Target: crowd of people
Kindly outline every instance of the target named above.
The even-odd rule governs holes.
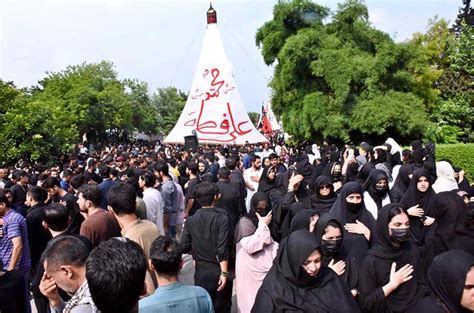
[[[238,312],[474,312],[474,190],[461,169],[449,160],[435,160],[435,144],[413,141],[408,149],[403,149],[391,138],[377,147],[364,142],[357,146],[318,145],[307,143],[290,147],[281,142],[233,146],[204,144],[187,149],[180,145],[149,145],[141,143],[99,147],[78,145],[72,155],[63,155],[51,164],[21,162],[13,166],[0,165],[0,312],[31,312],[34,304],[36,312],[101,312],[105,313],[152,312]],[[184,253],[192,256],[194,268],[194,286],[179,281]]]

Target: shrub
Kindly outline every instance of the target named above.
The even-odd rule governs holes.
[[[472,185],[474,178],[474,144],[437,144],[436,147],[436,160],[449,159],[454,166],[462,168],[465,172],[465,175],[468,179]]]

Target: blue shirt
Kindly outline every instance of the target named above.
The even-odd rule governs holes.
[[[206,290],[200,287],[187,285],[177,282],[157,288],[152,296],[141,299],[139,302],[139,313],[152,313],[156,312],[165,313],[181,313],[185,312],[202,313],[214,313],[213,305],[210,297]]]
[[[178,201],[177,194],[177,189],[172,180],[170,179],[160,184],[159,189],[163,203],[163,213],[169,213],[170,217],[169,226],[176,226],[177,222]]]
[[[13,248],[13,243],[12,239],[16,237],[20,237],[22,241],[22,248],[20,257],[16,265],[15,269],[23,273],[28,273],[31,268],[31,261],[27,230],[26,220],[23,216],[11,209],[3,218],[4,222],[3,227],[3,237],[0,238],[0,255],[5,269],[9,267],[12,256]]]

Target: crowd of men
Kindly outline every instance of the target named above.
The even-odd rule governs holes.
[[[316,145],[307,143],[292,148],[281,142],[239,146],[201,145],[187,151],[180,145],[163,145],[129,144],[97,148],[78,145],[74,154],[62,156],[51,165],[22,163],[12,166],[0,165],[0,312],[31,312],[31,302],[39,312],[231,312],[233,306],[240,312],[408,312],[415,307],[422,310],[428,305],[420,305],[428,296],[440,302],[440,308],[457,308],[446,312],[474,311],[474,256],[473,189],[462,170],[448,160],[435,160],[434,145],[416,140],[405,151],[391,139],[375,148],[364,142],[357,146]],[[461,293],[454,296],[454,305],[437,293],[437,283],[430,279],[430,268],[452,266],[436,259],[444,253],[461,250],[466,253],[467,263]],[[192,255],[195,270],[193,286],[179,283],[178,275],[183,265],[183,253]],[[374,256],[390,262],[379,272],[370,265]],[[409,242],[403,265],[396,263]],[[413,264],[415,250],[420,266]],[[330,303],[331,296],[337,297],[336,306]]]

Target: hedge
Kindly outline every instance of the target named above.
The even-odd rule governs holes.
[[[453,166],[460,167],[465,171],[465,175],[468,179],[471,184],[474,182],[474,144],[436,144],[436,160],[448,159],[452,161]]]

